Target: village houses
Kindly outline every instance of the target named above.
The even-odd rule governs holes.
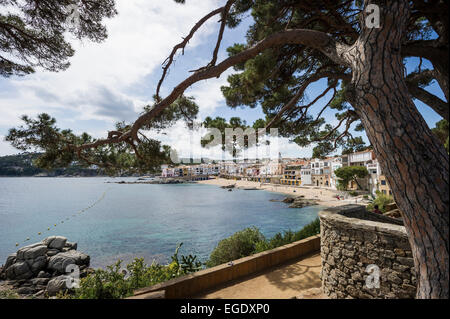
[[[203,164],[174,166],[166,165],[161,165],[161,178],[182,178],[188,180],[200,180],[219,177],[237,180],[240,179],[265,183],[270,183],[300,187],[317,187],[336,190],[338,186],[338,179],[335,172],[338,168],[349,166],[365,166],[369,173],[366,178],[358,179],[358,183],[353,181],[349,183],[348,190],[357,191],[365,191],[375,195],[376,191],[389,195],[393,195],[390,188],[375,156],[373,150],[369,150],[320,159],[316,158],[306,159],[282,158],[280,153],[278,159],[247,160],[237,161],[221,161]]]

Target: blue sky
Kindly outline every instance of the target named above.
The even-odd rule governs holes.
[[[161,72],[161,65],[172,49],[200,18],[222,4],[219,0],[190,0],[183,6],[170,1],[118,0],[117,7],[120,15],[106,22],[110,37],[102,44],[72,41],[77,52],[71,60],[72,65],[66,72],[52,73],[39,70],[33,75],[22,77],[0,78],[0,156],[18,152],[2,140],[9,128],[21,124],[19,118],[23,113],[33,116],[39,113],[46,112],[56,118],[60,127],[73,129],[77,134],[85,131],[96,137],[104,137],[113,126],[115,122],[123,120],[130,122],[136,118],[144,105],[151,103]],[[186,50],[184,56],[178,55],[163,86],[161,93],[164,97],[176,85],[186,77],[190,75],[189,71],[207,64],[210,60],[215,44],[219,24],[216,16],[193,37]],[[233,109],[227,107],[219,87],[226,84],[226,78],[233,70],[225,72],[219,79],[211,79],[197,84],[186,91],[186,95],[191,95],[195,97],[200,107],[199,119],[209,116],[220,116],[228,119],[236,115],[250,123],[264,116],[260,109],[241,108]],[[227,57],[225,49],[232,44],[245,42],[245,33],[252,19],[247,17],[238,28],[226,31],[219,55],[219,61]],[[187,150],[189,142],[182,138],[189,134],[182,123],[178,123],[164,135],[154,135],[161,138],[163,142],[181,150]],[[285,140],[280,142],[280,150],[285,157],[310,156],[312,147],[301,148]],[[428,107],[417,101],[418,109],[431,127],[442,118]],[[324,80],[311,85],[307,93],[310,100],[322,92],[326,86]],[[427,90],[445,99],[437,84],[433,83]],[[333,112],[329,111],[324,114],[327,122],[336,123]],[[414,69],[418,63],[417,59],[409,59],[407,65],[408,70]],[[330,93],[318,102],[318,108],[331,98]],[[425,61],[424,67],[430,66]]]

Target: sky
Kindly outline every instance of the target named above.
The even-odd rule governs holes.
[[[95,137],[105,137],[117,121],[131,122],[136,119],[144,106],[151,103],[159,79],[162,73],[161,65],[173,48],[200,18],[224,3],[217,0],[190,0],[183,6],[172,1],[116,0],[119,15],[106,21],[109,36],[106,41],[99,43],[70,39],[77,53],[70,59],[71,65],[68,70],[56,73],[39,70],[34,74],[23,77],[0,78],[0,156],[19,153],[3,140],[9,129],[21,124],[20,116],[26,114],[32,116],[45,112],[56,118],[58,127],[71,129],[76,133],[87,132]],[[200,29],[189,43],[183,55],[178,55],[161,90],[162,97],[169,94],[173,87],[190,75],[189,71],[205,65],[209,62],[215,45],[219,24],[217,15]],[[200,111],[197,120],[201,121],[207,116],[228,118],[235,116],[245,119],[250,124],[264,116],[260,108],[253,109],[243,108],[232,109],[226,106],[220,87],[227,84],[226,79],[233,71],[229,69],[217,79],[210,79],[196,84],[186,91],[186,95],[195,97]],[[174,148],[183,156],[189,155],[211,157],[217,149],[205,150],[200,147],[200,138],[204,132],[190,133],[181,121],[162,134],[150,133],[155,137]],[[232,44],[245,42],[245,33],[252,20],[248,16],[238,28],[226,30],[219,54],[219,61],[227,57],[225,49]],[[301,148],[285,139],[279,139],[277,150],[285,157],[311,157],[313,146]],[[431,128],[441,118],[427,106],[415,103]],[[310,101],[322,92],[326,84],[324,80],[313,84],[307,92]],[[329,124],[337,123],[333,112],[328,111],[324,115]],[[440,88],[434,83],[428,90],[443,98]],[[414,69],[418,60],[409,59],[407,69]],[[318,107],[325,104],[331,96],[331,92],[318,102]]]

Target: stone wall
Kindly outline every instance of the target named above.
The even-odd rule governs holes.
[[[353,205],[347,205],[334,208],[330,208],[319,213],[321,224],[321,247],[322,269],[321,275],[323,292],[331,298],[414,298],[416,293],[416,281],[414,265],[410,246],[404,226],[400,225],[398,220],[365,211],[365,206]],[[379,278],[377,286],[377,277]]]

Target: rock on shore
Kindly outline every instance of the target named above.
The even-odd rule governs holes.
[[[54,296],[59,292],[67,289],[66,283],[68,279],[66,271],[69,265],[73,265],[78,266],[81,278],[87,275],[89,271],[90,257],[82,252],[77,251],[77,243],[68,242],[66,237],[58,236],[51,236],[40,242],[20,248],[16,253],[10,255],[7,259],[5,264],[0,269],[0,279],[7,280],[7,284],[13,287],[18,294],[37,297],[43,297],[46,293],[50,296]]]
[[[299,195],[301,196],[293,197],[289,196],[285,198],[282,200],[271,200],[269,201],[277,202],[281,202],[285,203],[290,204],[289,208],[301,208],[309,206],[318,205],[318,201],[311,199],[307,199],[303,198],[306,196],[302,195]]]
[[[316,200],[310,199],[305,199],[304,196],[298,196],[300,197],[295,197],[291,203],[290,201],[291,205],[290,204],[289,208],[301,208],[309,206],[318,205],[318,203]]]

